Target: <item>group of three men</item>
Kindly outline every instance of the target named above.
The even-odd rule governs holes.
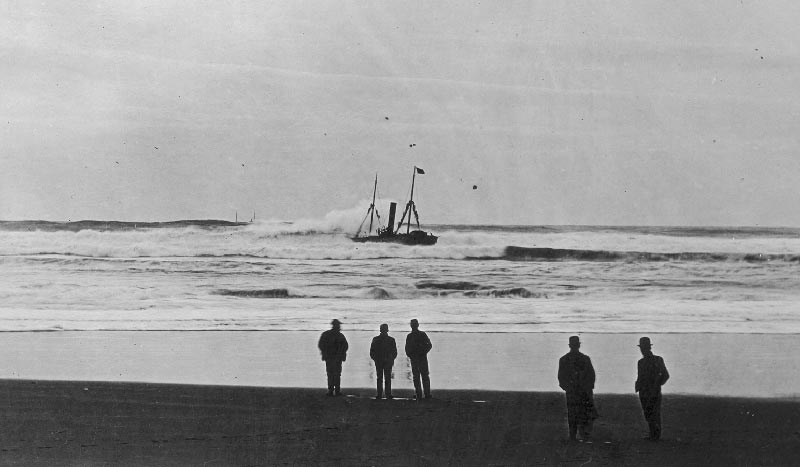
[[[412,319],[410,323],[411,331],[406,337],[405,351],[411,363],[412,372],[416,399],[431,398],[429,371],[427,356],[432,347],[431,343],[426,333],[419,330],[419,324],[417,319]],[[349,347],[346,339],[341,332],[341,323],[337,318],[331,322],[332,328],[322,333],[318,345],[322,358],[326,363],[328,390],[327,396],[334,396],[341,395],[340,383],[342,367],[342,362],[346,360],[346,354]],[[388,324],[380,324],[380,335],[373,338],[370,348],[370,357],[375,362],[377,379],[377,392],[376,399],[381,399],[384,395],[384,387],[386,399],[393,399],[391,387],[392,368],[397,355],[397,349],[395,339],[388,335]]]
[[[595,373],[590,358],[579,351],[580,341],[578,336],[570,336],[569,341],[570,352],[559,359],[558,384],[566,392],[566,398],[570,439],[577,440],[577,432],[580,427],[582,441],[589,441],[593,422],[598,416],[593,399],[593,392],[595,380]],[[638,372],[634,390],[638,393],[644,416],[648,424],[649,434],[645,439],[656,442],[661,437],[661,387],[669,378],[669,374],[665,366],[663,358],[652,353],[652,344],[649,337],[641,337],[638,345],[643,356],[638,362]]]

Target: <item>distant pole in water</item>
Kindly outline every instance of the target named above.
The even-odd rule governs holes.
[[[235,211],[235,222],[238,223],[238,211]]]

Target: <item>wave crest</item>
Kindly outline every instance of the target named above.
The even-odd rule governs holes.
[[[781,261],[794,262],[800,262],[800,255],[792,254],[731,253],[687,252],[668,253],[654,252],[593,250],[542,248],[532,248],[513,246],[507,246],[500,259],[515,261],[593,261],[606,262],[625,261],[654,262],[677,261],[708,262],[736,261],[753,262]],[[491,259],[483,257],[469,259]]]
[[[298,296],[289,293],[288,289],[282,288],[276,289],[245,290],[220,289],[214,292],[214,294],[238,297],[257,298],[297,298]]]

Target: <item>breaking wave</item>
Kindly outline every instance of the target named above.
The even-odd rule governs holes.
[[[615,262],[619,261],[632,262],[656,262],[675,261],[708,262],[734,261],[739,262],[766,262],[771,261],[800,262],[800,255],[794,254],[731,253],[684,252],[670,253],[655,252],[619,251],[542,248],[532,248],[513,246],[507,246],[500,259],[515,261],[584,261]],[[492,259],[484,257],[470,259]]]
[[[364,294],[366,298],[378,299],[382,300],[395,298],[389,292],[382,288],[378,287],[373,288],[369,289]]]
[[[419,289],[427,289],[450,290],[475,290],[481,287],[479,284],[463,281],[449,282],[422,281],[414,285]]]
[[[259,298],[300,298],[301,296],[290,294],[288,289],[282,288],[276,289],[250,290],[238,290],[222,289],[215,291],[216,294],[236,297]]]

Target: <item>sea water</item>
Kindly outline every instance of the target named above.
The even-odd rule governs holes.
[[[344,229],[321,222],[258,222],[236,225],[210,221],[153,224],[92,222],[64,223],[26,221],[0,223],[0,331],[103,331],[318,330],[337,317],[350,330],[375,330],[382,323],[405,328],[410,318],[417,318],[428,331],[519,333],[565,332],[570,333],[684,332],[721,333],[800,333],[800,229],[766,228],[483,226],[428,226],[440,239],[434,246],[409,246],[387,243],[355,243]]]
[[[381,323],[388,323],[400,347],[394,383],[399,395],[411,393],[410,368],[401,351],[409,320],[416,317],[435,343],[430,358],[434,388],[558,391],[554,370],[569,335],[579,333],[598,373],[597,392],[632,392],[639,334],[649,333],[672,373],[667,392],[744,396],[797,396],[800,392],[800,367],[789,351],[798,344],[800,283],[800,229],[769,228],[706,228],[503,226],[429,226],[440,238],[434,247],[352,242],[347,230],[327,221],[228,223],[210,220],[161,223],[58,222],[0,222],[0,332],[0,378],[136,381],[271,386],[324,386],[324,370],[315,341],[333,317],[341,320],[351,345],[342,380],[345,387],[373,388],[376,376],[368,356],[369,341]]]

